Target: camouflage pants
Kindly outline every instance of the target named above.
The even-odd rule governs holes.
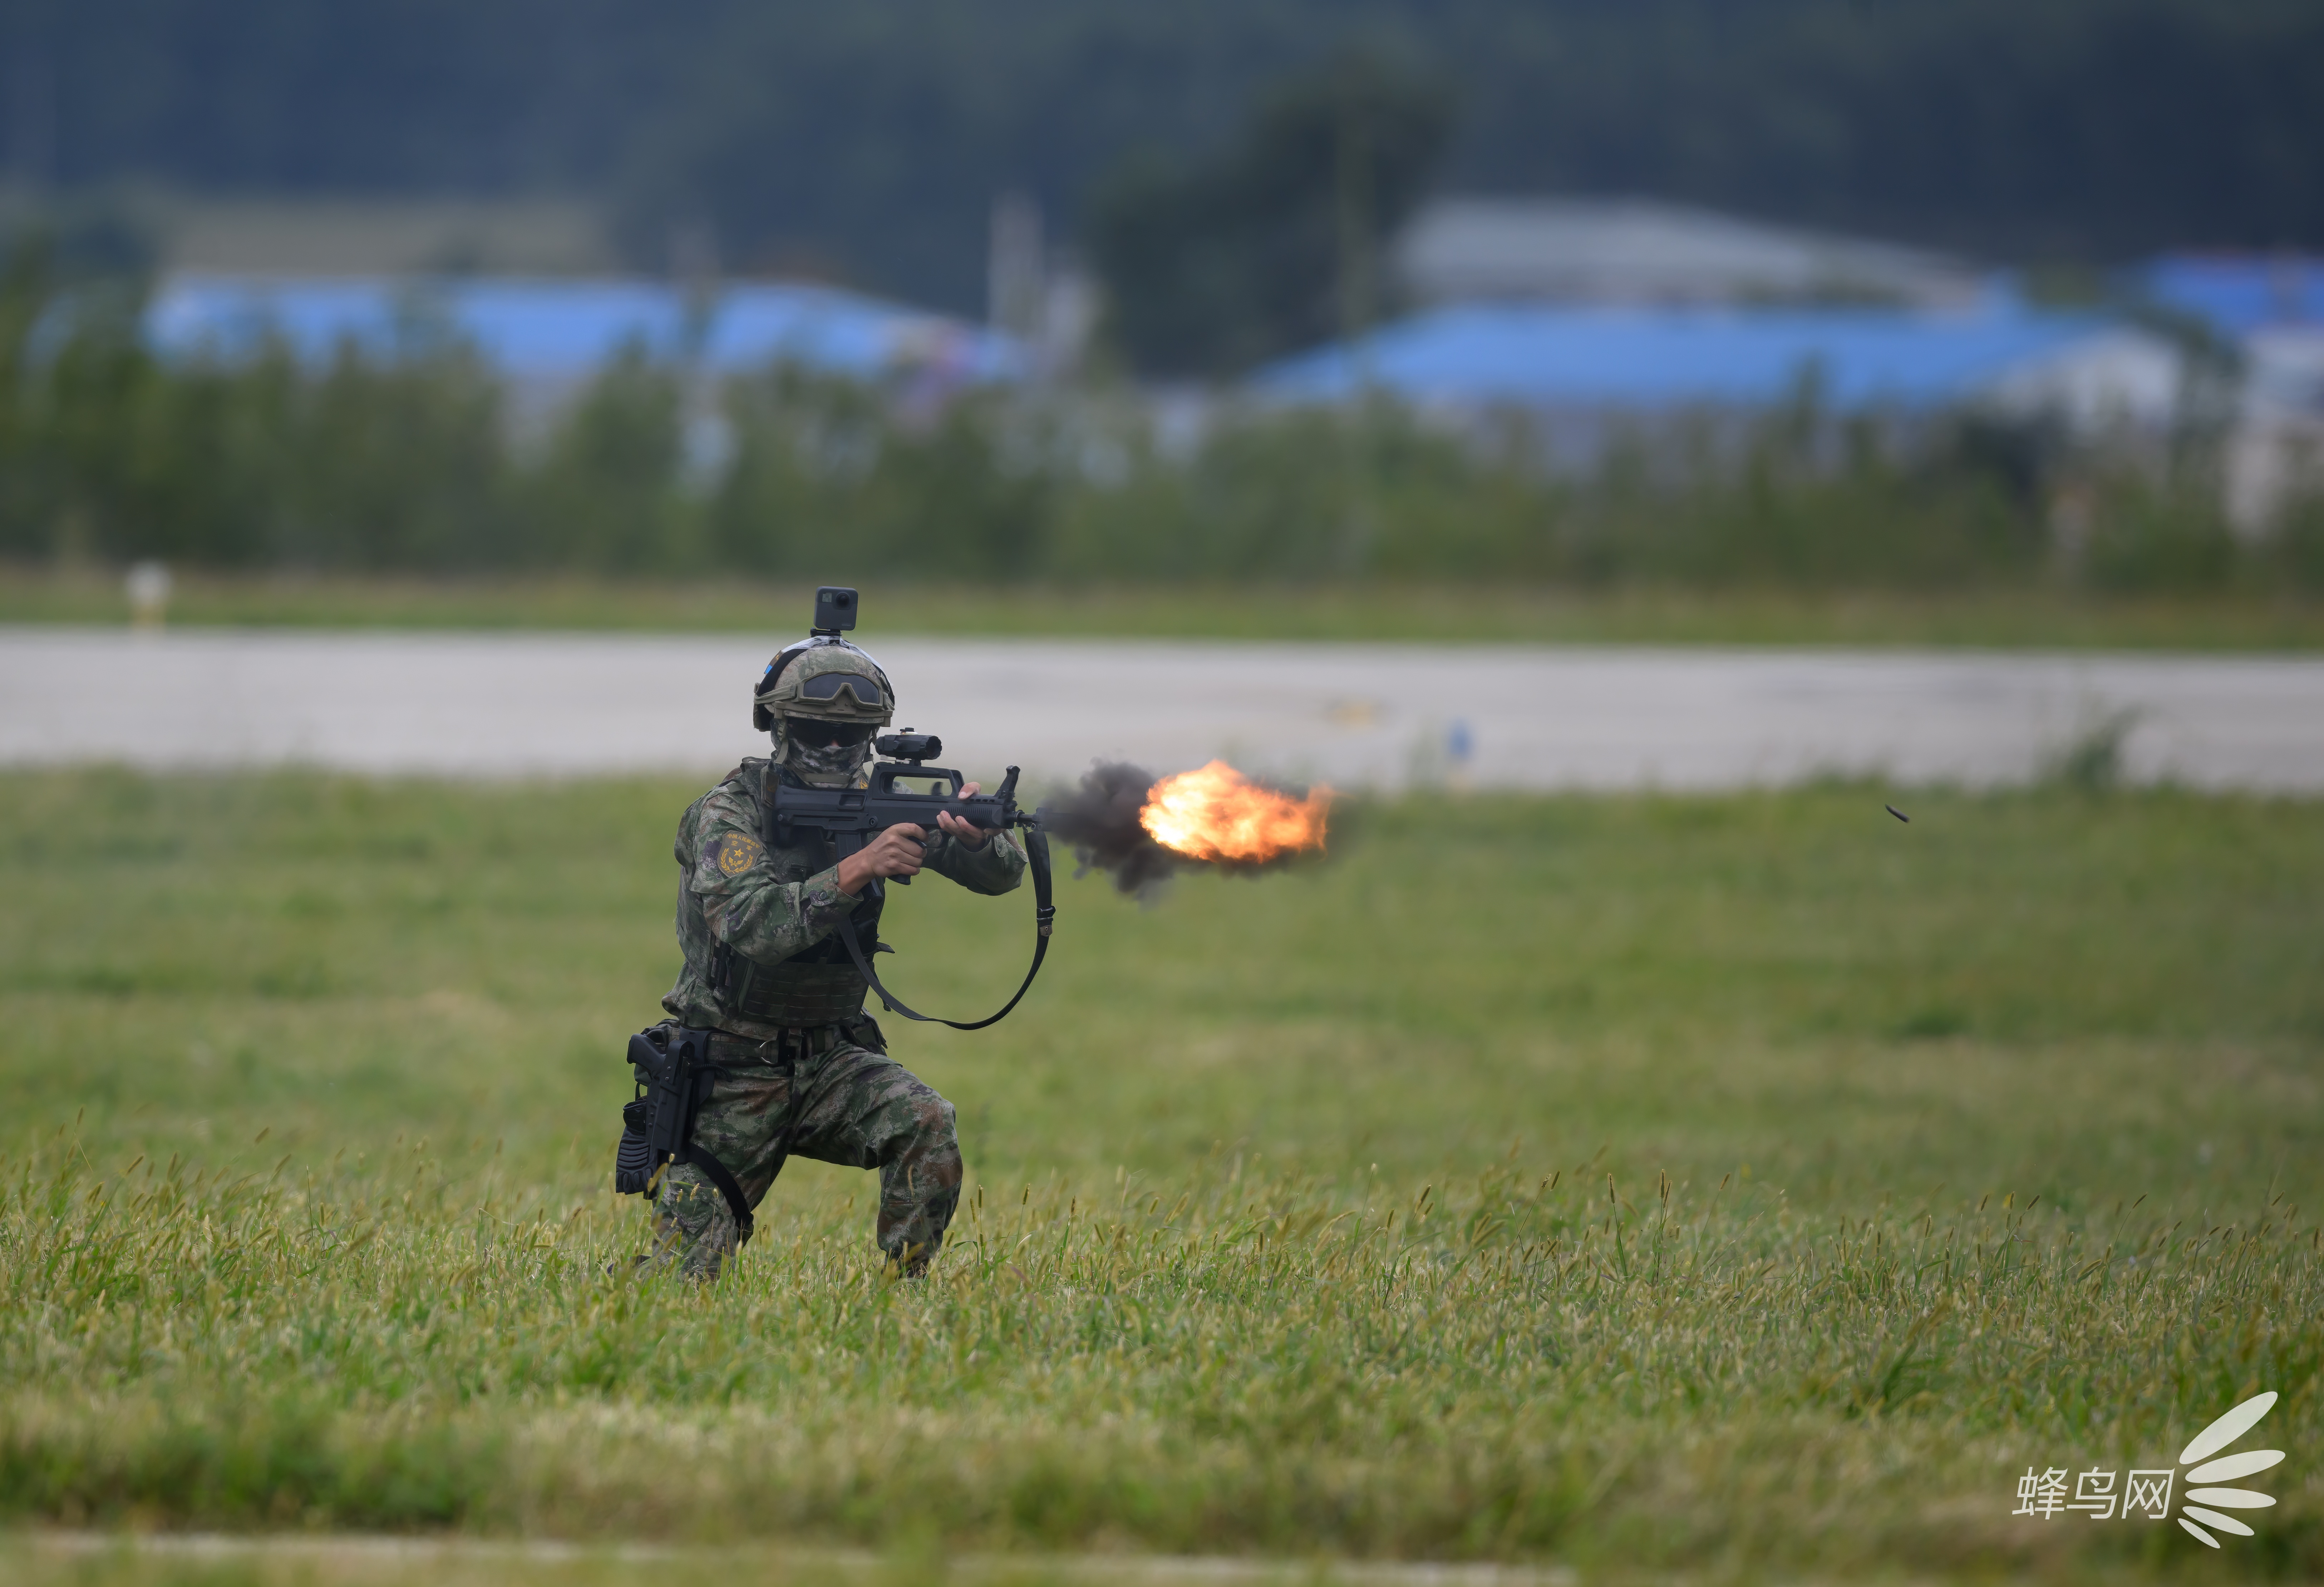
[[[778,1041],[762,1042],[719,1031],[712,1036],[708,1057],[718,1071],[712,1092],[697,1111],[692,1140],[733,1172],[754,1211],[763,1200],[780,1168],[779,1152],[881,1173],[876,1238],[881,1250],[909,1273],[918,1273],[936,1251],[957,1204],[963,1175],[952,1105],[881,1050],[879,1029],[868,1020],[854,1026],[814,1028]],[[724,1197],[700,1168],[685,1164],[665,1173],[655,1217],[654,1266],[675,1265],[689,1277],[713,1278],[737,1248],[738,1227]]]

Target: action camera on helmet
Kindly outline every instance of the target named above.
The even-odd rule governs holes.
[[[855,627],[858,606],[858,593],[854,588],[837,586],[822,586],[817,589],[811,633],[817,635],[836,635]]]

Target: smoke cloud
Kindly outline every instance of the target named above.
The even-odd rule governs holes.
[[[1129,763],[1100,761],[1083,776],[1077,789],[1060,791],[1043,803],[1038,814],[1052,836],[1072,844],[1082,875],[1093,869],[1107,872],[1120,893],[1150,896],[1175,872],[1180,858],[1153,841],[1141,826],[1139,816],[1157,775]]]

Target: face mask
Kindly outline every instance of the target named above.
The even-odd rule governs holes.
[[[844,786],[851,782],[866,758],[870,746],[866,743],[820,745],[810,745],[800,743],[795,736],[785,733],[781,753],[782,763],[806,782],[818,786]]]

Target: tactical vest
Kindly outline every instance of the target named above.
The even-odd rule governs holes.
[[[835,937],[828,937],[798,954],[773,964],[752,959],[720,943],[714,950],[710,984],[727,1014],[773,1025],[810,1026],[849,1023],[861,1016],[869,984]],[[761,809],[761,836],[770,854],[787,852],[776,850],[761,785],[770,769],[768,760],[745,760],[735,775]],[[874,899],[855,915],[865,941],[876,944],[881,901]],[[824,868],[818,863],[808,874]]]
[[[725,955],[727,976],[718,989],[721,1004],[728,1013],[768,1024],[801,1027],[848,1023],[861,1016],[869,984],[851,963],[801,963],[803,955],[768,964],[731,953]]]

